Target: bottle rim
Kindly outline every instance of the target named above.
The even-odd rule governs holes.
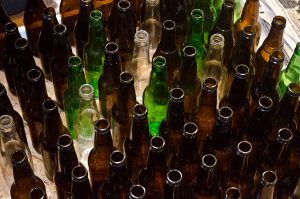
[[[258,108],[260,111],[267,112],[271,111],[271,110],[273,106],[273,101],[270,97],[266,96],[261,96],[258,101]]]
[[[176,23],[172,20],[165,20],[163,23],[163,29],[170,31],[170,30],[174,30],[175,29],[176,31]]]
[[[184,91],[182,89],[177,87],[178,88],[172,88],[170,91],[170,101],[175,102],[173,103],[178,103],[183,102],[184,98]]]
[[[14,125],[14,121],[12,117],[13,116],[7,115],[3,115],[1,116],[0,117],[0,128],[3,132],[5,129],[11,129]]]
[[[13,152],[12,152],[11,156],[10,156],[12,164],[15,165],[22,165],[26,163],[27,156],[26,155],[24,151],[22,150],[17,150]]]
[[[16,23],[12,22],[7,22],[5,25],[5,33],[7,34],[11,34],[17,31],[18,29],[18,27]]]
[[[134,42],[140,45],[141,46],[145,46],[149,45],[149,35],[147,31],[143,30],[138,30],[135,34],[134,38]]]
[[[46,198],[46,194],[45,190],[44,190],[40,187],[36,187],[32,189],[31,189],[29,194],[29,198],[35,199],[34,198],[44,199]]]
[[[146,193],[146,189],[144,188],[145,187],[139,184],[135,184],[137,185],[133,185],[130,189],[130,195],[131,199],[143,199],[145,197]]]
[[[56,13],[54,8],[52,7],[48,7],[44,9],[42,14],[42,18],[45,20],[50,20],[56,17]]]
[[[235,1],[229,0],[224,0],[223,3],[223,4],[227,11],[228,10],[234,10],[234,9],[236,5]]]
[[[192,58],[196,56],[197,51],[195,47],[190,45],[189,46],[185,46],[183,49],[183,53],[184,57],[187,57]]]
[[[235,187],[229,187],[226,191],[225,195],[225,199],[241,199],[241,193],[239,188]]]
[[[154,137],[152,137],[150,141],[150,150],[154,152],[160,152],[164,150],[165,146],[165,141],[162,137],[158,136]]]
[[[103,13],[99,10],[93,10],[92,12],[91,10],[90,17],[91,19],[96,20],[97,20],[97,21],[102,19],[103,15]]]
[[[66,134],[62,134],[64,135],[59,136],[57,143],[57,146],[59,150],[65,151],[70,150],[73,146],[73,141],[70,135]]]
[[[148,113],[148,111],[147,107],[142,104],[136,104],[133,109],[133,117],[139,118],[143,119],[143,118],[147,117]]]
[[[188,122],[184,124],[183,131],[183,135],[188,138],[193,139],[197,137],[198,131],[198,127],[195,123],[191,122]]]
[[[108,42],[105,46],[105,52],[109,54],[117,54],[119,51],[119,47],[117,43],[113,42]]]
[[[228,106],[225,106],[221,107],[218,111],[218,119],[224,122],[228,122],[232,120],[233,112],[233,110]]]
[[[261,182],[264,186],[268,187],[272,187],[275,186],[276,182],[277,184],[277,176],[276,172],[271,170],[266,170],[268,171],[264,171],[261,178]]]
[[[82,100],[89,101],[93,99],[94,99],[94,89],[92,85],[88,84],[84,84],[80,86],[79,91],[79,96],[80,96]]]
[[[100,119],[95,122],[94,129],[95,129],[97,133],[106,134],[108,132],[110,132],[110,128],[111,128],[110,124],[108,120],[104,118],[102,118]]]
[[[256,34],[256,30],[254,26],[250,25],[248,25],[245,27],[244,28],[242,33],[244,38],[251,39],[253,39]]]
[[[57,105],[55,101],[51,99],[46,99],[43,103],[42,105],[44,113],[45,112],[49,112],[54,111],[58,109]]]
[[[153,7],[154,6],[158,5],[160,1],[158,0],[146,0],[146,5],[149,5]]]
[[[75,166],[72,170],[71,174],[72,178],[73,181],[77,182],[81,182],[85,181],[88,177],[88,173],[85,167],[84,166],[79,164],[80,165]]]
[[[68,66],[72,68],[76,68],[81,67],[82,63],[82,61],[80,57],[78,56],[77,56],[73,55],[75,56],[70,56],[68,60]]]
[[[200,21],[200,19],[203,23],[204,21],[204,17],[205,15],[202,9],[193,9],[191,12],[191,14],[192,18],[198,20],[196,21]]]
[[[217,161],[217,157],[216,159],[215,155],[211,154],[207,154],[203,155],[203,156],[201,160],[201,167],[206,170],[212,170],[216,167]]]
[[[7,92],[5,87],[1,82],[0,85],[0,96],[3,96],[7,94]]]
[[[119,79],[120,77],[120,83],[124,85],[130,85],[134,83],[134,78],[132,74],[128,72],[125,71],[121,73]]]
[[[157,68],[166,68],[166,62],[167,62],[165,58],[166,57],[160,56],[156,56],[155,58],[154,56],[152,63],[153,61],[153,66]]]
[[[291,130],[288,128],[282,128],[278,130],[278,133],[277,140],[279,143],[286,144],[290,143],[293,138],[293,134]]]
[[[210,44],[208,45],[215,47],[213,48],[217,48],[219,49],[224,48],[224,39],[223,35],[219,34],[220,33],[216,33],[212,35],[210,39]]]
[[[54,31],[54,35],[63,36],[67,33],[67,27],[63,24],[58,24],[56,25],[55,25],[53,29]]]
[[[250,71],[249,66],[248,66],[244,64],[240,64],[236,65],[234,69],[235,73],[235,76],[240,79],[247,79],[249,77]]]
[[[117,4],[117,6],[120,11],[124,12],[128,11],[131,7],[131,3],[127,0],[120,0]]]
[[[118,150],[113,151],[110,155],[110,165],[112,165],[114,167],[120,167],[124,165],[125,163],[126,158],[125,154]]]
[[[275,16],[272,21],[272,27],[274,27],[280,29],[284,29],[286,26],[286,21],[285,17],[281,16]]]
[[[34,68],[30,70],[27,72],[27,80],[32,83],[35,83],[40,81],[42,77],[42,74],[40,70]]]
[[[92,0],[81,0],[81,4],[86,5],[92,2]]]
[[[252,151],[252,145],[249,141],[243,140],[245,141],[242,141],[237,144],[236,153],[238,156],[242,157],[246,157],[250,155]]]
[[[287,88],[287,91],[290,96],[295,97],[299,97],[300,95],[300,83],[293,82],[289,84]]]
[[[176,187],[180,185],[182,181],[182,174],[179,170],[175,169],[172,169],[168,171],[167,176],[166,183],[171,186],[174,187]]]
[[[270,61],[269,62],[277,64],[279,64],[283,63],[285,56],[283,52],[279,50],[273,50],[270,55],[270,59],[269,57]]]
[[[212,93],[216,91],[217,89],[218,84],[217,80],[213,77],[209,77],[205,79],[203,85],[203,89],[208,92]]]
[[[28,40],[24,38],[18,38],[15,42],[15,49],[18,50],[24,50],[28,48]]]

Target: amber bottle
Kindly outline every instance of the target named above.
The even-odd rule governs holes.
[[[163,199],[177,199],[181,198],[180,196],[180,192],[183,176],[180,170],[174,169],[170,170],[169,170],[167,174],[165,187]]]
[[[276,196],[275,187],[277,183],[278,180],[276,172],[272,170],[267,170],[265,171],[264,171],[261,177],[257,187],[252,197],[252,198],[261,199],[270,199],[275,197]]]
[[[145,199],[146,197],[146,190],[142,185],[136,184],[137,185],[133,185],[130,189],[130,192],[129,199]]]
[[[47,196],[46,191],[39,187],[34,187],[36,188],[31,189],[29,195],[29,199],[47,199]]]
[[[0,51],[0,55],[2,55],[4,52],[5,42],[4,44],[5,40],[4,40],[5,38],[5,25],[10,22],[11,22],[11,20],[7,14],[3,6],[3,4],[1,1],[0,6],[0,49],[1,47]],[[3,68],[3,64],[2,61],[3,63],[2,57],[0,60],[0,68]]]
[[[91,188],[88,177],[88,172],[85,168],[85,167],[81,165],[77,165],[79,166],[75,166],[72,170],[72,174],[71,193],[71,198],[74,199],[93,199],[93,196]]]
[[[239,188],[237,187],[230,187],[226,190],[225,195],[226,196],[222,198],[226,199],[242,199],[242,195]]]

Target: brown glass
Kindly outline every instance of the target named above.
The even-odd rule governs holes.
[[[88,177],[88,173],[84,166],[80,165],[78,165],[72,169],[72,174],[71,192],[72,194],[71,198],[74,199],[92,199],[94,198],[92,192]]]
[[[103,15],[103,23],[106,25],[111,11],[112,7],[114,1],[112,0],[93,0],[93,1],[95,8],[96,9],[101,11]]]
[[[46,191],[39,187],[34,187],[36,188],[31,189],[29,196],[29,199],[47,199],[47,196]]]
[[[252,197],[253,198],[261,199],[265,199],[274,198],[275,195],[276,197],[275,191],[275,187],[277,183],[278,180],[276,172],[272,170],[265,170],[262,175],[255,191]]]
[[[2,1],[0,4],[0,55],[2,55],[3,54],[5,49],[4,50],[5,46],[5,25],[10,22],[11,22],[11,21],[4,8],[2,4]],[[0,68],[3,68],[3,60],[4,59],[0,58]]]
[[[239,188],[235,187],[230,187],[226,190],[224,199],[241,199],[242,197],[242,195]]]
[[[181,186],[183,177],[182,172],[181,174],[180,170],[174,169],[168,171],[166,179],[166,183],[164,193],[163,199],[177,199],[181,198],[180,193]]]
[[[142,185],[136,184],[134,185],[130,188],[130,190],[129,199],[145,199],[146,197],[146,190]]]

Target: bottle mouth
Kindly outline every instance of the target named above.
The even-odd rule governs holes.
[[[7,93],[5,86],[1,83],[0,84],[0,96],[6,95]]]
[[[236,5],[235,1],[231,0],[225,0],[223,3],[224,7],[225,5],[226,10],[234,10],[234,9]]]
[[[147,117],[148,111],[146,107],[144,105],[140,104],[136,104],[133,109],[133,117],[139,118],[143,118]]]
[[[126,85],[130,85],[134,83],[134,79],[131,73],[127,72],[122,72],[120,75],[120,83]]]
[[[75,166],[72,170],[72,180],[76,182],[81,182],[85,181],[88,177],[88,173],[84,166],[80,165]]]
[[[111,54],[117,54],[119,51],[119,47],[117,43],[113,42],[110,42],[106,44],[105,49],[106,53]]]
[[[46,194],[44,190],[42,188],[38,187],[31,189],[30,194],[30,198],[35,199],[35,198],[40,199],[44,199],[46,198]]]
[[[175,169],[171,169],[173,170],[169,170],[167,174],[167,176],[166,183],[171,186],[174,187],[176,187],[180,185],[182,180],[182,174],[179,170]]]
[[[85,5],[91,3],[93,1],[91,0],[81,0],[81,3]]]
[[[239,188],[235,187],[231,187],[226,190],[225,199],[241,199],[241,193]]]
[[[221,34],[217,33],[215,35],[214,33],[211,37],[210,42],[210,46],[211,44],[214,48],[218,48],[219,49],[224,47],[224,38]]]
[[[191,12],[191,14],[192,18],[197,20],[198,21],[202,21],[203,23],[204,19],[204,14],[203,10],[199,9],[193,9]]]
[[[102,119],[97,120],[95,123],[94,127],[97,132],[104,133],[108,132],[110,129],[110,124],[107,119],[102,118]]]
[[[120,167],[124,165],[125,164],[125,160],[126,158],[124,154],[120,151],[118,150],[116,150],[112,152],[110,156],[110,164],[115,167]]]
[[[192,139],[196,138],[198,131],[198,127],[195,123],[191,122],[187,122],[189,123],[185,123],[183,129],[183,135],[188,138]]]
[[[43,103],[42,107],[43,107],[44,112],[48,112],[52,111],[57,110],[57,107],[56,102],[51,99],[46,99]]]
[[[251,25],[247,25],[243,30],[243,37],[247,38],[248,39],[253,39],[256,33],[256,31],[255,27]]]
[[[248,66],[244,64],[240,64],[238,65],[234,68],[235,72],[235,76],[239,78],[240,79],[247,79],[249,76],[250,70]]]
[[[67,27],[65,25],[61,24],[58,24],[54,26],[54,34],[61,36],[65,35],[67,30]]]
[[[183,102],[184,98],[184,91],[180,88],[174,88],[170,90],[170,101],[177,103]]]
[[[241,157],[245,157],[249,156],[252,150],[252,144],[250,142],[246,141],[242,141],[238,143],[237,148],[237,155],[239,155]]]
[[[88,101],[93,99],[94,97],[94,88],[89,84],[84,84],[80,86],[79,90],[79,94],[82,99]]]
[[[196,51],[195,47],[191,46],[187,46],[185,47],[184,47],[183,51],[184,57],[195,57],[196,55]]]
[[[150,141],[150,150],[156,152],[160,152],[164,150],[165,146],[165,141],[162,137],[158,136],[154,137],[152,137]]]
[[[32,69],[28,71],[27,74],[27,80],[32,83],[35,83],[41,80],[42,76],[42,73],[37,69]]]
[[[120,0],[117,5],[119,10],[120,10],[124,12],[125,12],[130,9],[131,5],[131,3],[127,0]]]
[[[76,68],[81,66],[82,62],[80,57],[78,56],[72,56],[68,59],[68,63],[69,67],[75,67]]]
[[[203,156],[201,162],[201,167],[206,170],[213,170],[215,167],[217,163],[217,161],[216,157],[212,154],[207,154]]]
[[[275,172],[271,170],[266,170],[268,171],[264,171],[262,175],[261,182],[264,186],[268,187],[272,187],[275,186],[276,182],[277,184],[277,176]]]
[[[280,29],[284,29],[286,25],[286,19],[282,16],[276,16],[273,18],[272,25],[274,27]]]
[[[146,5],[154,6],[158,5],[160,1],[158,0],[146,0]]]
[[[42,13],[43,19],[48,20],[49,20],[53,19],[56,15],[55,9],[52,7],[47,7],[49,8],[45,8],[43,11],[43,15]]]
[[[273,50],[270,56],[270,62],[277,64],[283,63],[284,59],[285,56],[283,52],[278,50]]]
[[[0,128],[2,132],[6,132],[8,130],[6,129],[11,129],[13,127],[14,123],[12,116],[8,115],[4,115],[0,116]]]
[[[292,131],[288,128],[281,128],[280,130],[279,128],[278,134],[277,141],[281,142],[279,143],[287,144],[292,140],[293,136],[293,135]]]
[[[273,101],[270,97],[266,96],[263,96],[259,98],[258,102],[258,106],[259,110],[264,111],[262,112],[267,112],[271,110],[273,106]]]
[[[16,50],[25,50],[28,46],[28,40],[24,38],[20,38],[15,41],[15,46]]]
[[[167,20],[163,22],[163,29],[168,30],[172,30],[176,29],[176,23],[174,21],[170,20]]]
[[[220,108],[218,112],[218,119],[224,122],[228,122],[232,120],[233,112],[233,111],[230,107],[226,106],[224,106]]]
[[[8,34],[15,33],[13,32],[17,31],[18,27],[17,27],[16,23],[12,22],[7,22],[5,25],[5,32]]]
[[[65,134],[63,135],[62,135],[58,138],[58,142],[57,143],[58,149],[62,150],[63,151],[70,150],[73,146],[73,141],[71,137],[69,135]]]
[[[209,77],[205,79],[204,82],[204,87],[203,85],[204,90],[205,90],[212,93],[213,91],[214,93],[217,89],[217,81],[216,79],[212,77]]]
[[[141,46],[147,46],[149,43],[149,36],[148,32],[147,32],[144,30],[138,30],[135,34],[134,38],[134,42],[140,45]]]
[[[99,21],[97,20],[101,20],[103,15],[101,11],[99,10],[93,10],[92,12],[91,10],[90,17],[90,18]]]
[[[145,197],[146,193],[146,189],[141,185],[133,185],[130,189],[130,196],[131,198],[129,199],[143,199]]]
[[[157,56],[153,58],[153,65],[158,68],[165,68],[166,66],[166,59],[162,56]]]
[[[300,83],[298,83],[292,82],[294,83],[290,83],[287,88],[289,90],[287,90],[289,95],[293,97],[299,97],[300,95]]]
[[[14,165],[18,165],[23,164],[27,161],[26,160],[27,157],[24,151],[22,150],[17,150],[13,152],[12,152],[11,157],[11,161]]]

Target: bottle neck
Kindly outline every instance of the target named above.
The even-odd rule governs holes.
[[[196,187],[200,190],[213,190],[215,185],[215,168],[210,169],[206,169],[201,166],[197,177],[196,183]]]
[[[180,71],[180,78],[179,83],[181,88],[193,88],[195,85],[197,81],[197,65],[195,56],[189,56],[191,57],[185,56],[184,56],[182,65]]]
[[[165,162],[166,158],[165,153],[165,151],[163,150],[159,152],[156,152],[150,149],[149,152],[147,163],[147,170],[150,169],[150,170],[154,170],[155,168],[166,167]]]
[[[249,24],[254,25],[258,22],[259,12],[259,0],[247,0],[244,6],[241,16],[241,21],[247,21],[248,23]]]
[[[148,120],[147,116],[146,116],[142,118],[138,118],[134,116],[132,122],[132,128],[131,133],[132,131],[132,141],[135,146],[144,143],[140,140],[144,140],[147,142],[149,142],[150,139],[149,134],[149,129]]]
[[[159,86],[160,90],[162,88],[167,88],[168,90],[167,81],[167,71],[166,66],[162,67],[157,66],[153,65],[152,68],[150,80],[149,85],[150,90],[153,89],[153,90],[157,90]],[[159,92],[156,94],[162,93],[163,95],[163,92]]]
[[[196,11],[196,9],[192,11],[190,27],[188,38],[188,40],[187,38],[188,42],[192,42],[190,40],[194,40],[193,44],[194,43],[199,42],[199,44],[204,44],[204,14],[202,10],[198,9]],[[198,13],[200,14],[197,14]],[[195,39],[196,38],[198,39]]]
[[[247,155],[239,155],[237,150],[237,152],[234,155],[230,163],[230,170],[232,173],[232,175],[239,175],[239,177],[245,177],[250,176],[250,163],[249,154]]]
[[[85,83],[85,79],[83,69],[81,64],[77,66],[69,66],[68,79],[68,91],[70,91],[74,96],[78,96],[79,94],[79,90],[80,86],[84,84]]]
[[[219,29],[226,32],[227,31],[231,31],[233,26],[233,19],[234,9],[230,7],[230,8],[226,6],[224,1],[219,18],[217,24],[218,29]],[[229,4],[229,1],[225,2]],[[232,4],[231,2],[230,4]]]
[[[6,12],[2,4],[2,1],[0,4],[0,24],[4,26],[6,23],[11,21]]]
[[[211,92],[207,90],[203,89],[202,90],[201,96],[199,104],[200,106],[203,105],[209,105],[213,107],[216,107],[217,101],[217,92],[216,90]]]
[[[290,94],[289,93],[288,87],[287,90],[285,94],[280,103],[280,106],[278,115],[281,120],[285,121],[286,124],[290,123],[293,119],[297,108],[297,105],[299,110],[298,99],[299,97],[295,95],[296,96],[294,96]]]
[[[268,35],[263,44],[264,45],[272,47],[277,49],[282,47],[284,43],[283,40],[284,29],[282,28],[276,28],[272,26]],[[269,53],[271,53],[270,51]]]
[[[58,150],[58,161],[60,172],[65,176],[71,177],[71,173],[73,168],[78,165],[78,161],[77,156],[75,152],[74,147],[70,147],[69,149],[65,150]]]
[[[218,62],[223,63],[223,58],[224,46],[214,45],[210,43],[206,58],[206,61],[213,60],[220,61]]]
[[[20,140],[20,139],[16,130],[14,122],[12,117],[8,115],[4,115],[0,117],[1,122],[0,123],[1,142],[4,146],[5,143],[9,143],[9,141],[14,140]]]
[[[100,132],[96,130],[95,131],[94,148],[96,151],[97,149],[98,148],[99,148],[103,146],[111,146],[109,147],[113,148],[112,138],[111,136],[110,129],[108,129],[108,130],[104,132]]]
[[[129,180],[127,168],[125,163],[121,166],[114,166],[111,164],[110,163],[109,171],[109,175],[108,184],[115,186],[121,185],[125,183],[125,184],[129,182]]]
[[[103,70],[103,76],[107,81],[110,85],[114,85],[117,86],[119,81],[119,77],[121,72],[121,68],[119,54],[111,54],[105,53],[104,67]]]
[[[185,121],[184,116],[184,105],[183,101],[177,102],[170,101],[168,107],[166,120],[166,124],[167,128],[173,129],[176,130],[176,129],[181,131],[181,130],[183,126]]]
[[[65,35],[54,35],[53,44],[53,49],[57,49],[54,52],[54,56],[52,57],[56,57],[57,60],[66,60],[73,54],[72,52],[71,45],[70,45],[67,33],[63,34]]]
[[[21,36],[17,28],[17,25],[16,28],[13,32],[9,32],[9,34],[6,30],[5,37],[5,47],[6,53],[12,55],[12,57],[15,51],[15,49],[14,45],[16,40],[20,38],[21,38]]]
[[[241,39],[236,48],[236,53],[234,58],[234,65],[242,64],[249,65],[251,64],[252,53],[253,39],[254,38],[249,38],[241,37]]]
[[[121,86],[118,88],[117,93],[117,101],[116,103],[120,112],[120,114],[127,118],[128,116],[129,118],[131,114],[132,116],[132,111],[134,106],[136,103],[136,98],[135,91],[133,83],[128,85],[125,85],[121,83]]]
[[[249,126],[247,131],[248,136],[254,137],[256,139],[264,137],[268,136],[267,135],[263,135],[260,133],[265,133],[265,130],[269,127],[270,123],[271,114],[271,110],[265,111],[263,111],[258,108],[256,108],[256,110],[253,115],[251,121],[249,122]],[[260,129],[258,132],[257,129]]]
[[[0,115],[5,115],[5,114],[13,116],[14,115],[13,111],[14,113],[14,110],[12,105],[6,93],[5,91],[5,93],[1,93],[0,96]]]
[[[63,132],[64,125],[63,127],[62,121],[59,114],[57,107],[50,110],[44,111],[44,138],[47,143],[52,146],[56,146],[57,144],[57,139],[59,136],[61,132]]]
[[[195,155],[196,150],[197,152],[197,141],[196,136],[194,137],[190,137],[182,136],[182,140],[181,144],[179,148],[178,157],[183,160],[193,160],[193,159]]]
[[[249,82],[248,78],[242,79],[236,76],[235,76],[229,90],[228,97],[229,102],[236,106],[243,106],[248,100],[248,96],[249,90],[248,92],[249,86]]]
[[[103,25],[102,21],[102,17],[100,18],[94,18],[90,17],[89,30],[89,35],[88,42],[90,43],[98,41],[105,43],[106,37],[105,39],[105,34]]]
[[[170,29],[164,28],[162,29],[162,33],[161,42],[159,43],[158,50],[162,51],[162,52],[170,54],[176,51],[176,31],[175,27]]]
[[[260,86],[262,90],[266,95],[273,96],[273,93],[277,93],[276,86],[277,88],[277,83],[279,79],[279,75],[280,75],[283,63],[284,62],[273,63],[269,61],[264,71],[264,72]]]
[[[224,121],[218,117],[215,124],[215,129],[213,135],[213,140],[214,140],[216,144],[216,148],[222,148],[226,147],[230,145],[232,132],[231,126],[232,122],[231,120],[225,121]]]
[[[27,159],[27,157],[25,160],[17,164],[13,164],[13,173],[15,184],[18,184],[25,181],[22,180],[24,179],[32,178],[34,175],[33,171]]]
[[[78,16],[78,20],[77,21],[81,22],[79,23],[84,23],[89,24],[89,20],[90,14],[94,8],[93,1],[91,0],[81,0],[79,10]]]

